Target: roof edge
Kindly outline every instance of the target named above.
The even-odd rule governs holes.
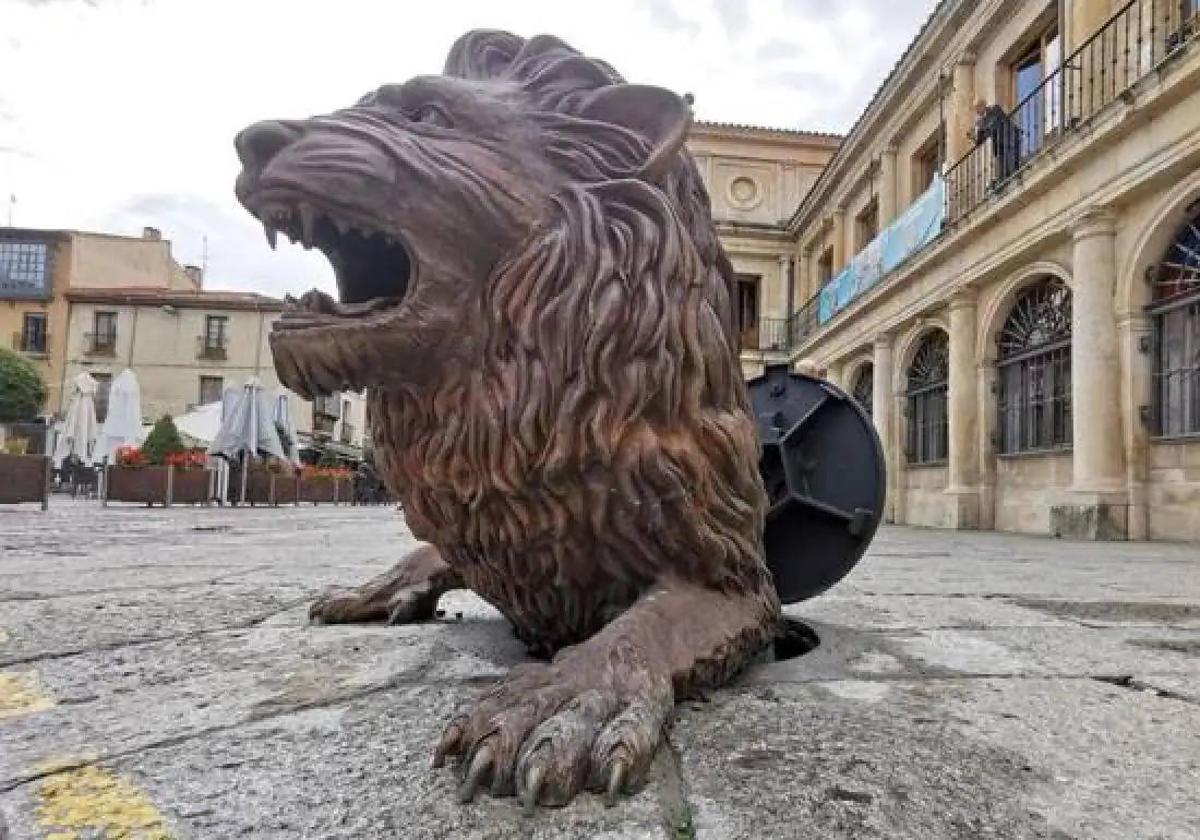
[[[862,131],[868,120],[892,91],[907,68],[908,63],[932,33],[937,22],[953,13],[956,8],[969,0],[940,0],[910,43],[895,63],[855,122],[843,137],[841,144],[787,221],[788,230],[795,231],[802,213],[809,203],[810,197],[814,196],[832,180],[835,167],[845,160],[843,153]]]

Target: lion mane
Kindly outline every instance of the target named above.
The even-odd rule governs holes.
[[[549,651],[591,635],[665,575],[732,590],[772,591],[760,546],[766,498],[757,471],[758,441],[737,357],[732,268],[715,235],[707,194],[691,156],[681,147],[653,167],[646,165],[654,150],[646,138],[626,128],[579,116],[593,112],[596,93],[625,81],[611,68],[546,35],[527,40],[502,32],[478,31],[463,36],[452,49],[444,72],[467,79],[502,81],[520,86],[535,104],[534,118],[555,164],[571,174],[572,182],[550,198],[544,222],[494,270],[467,324],[478,324],[481,355],[474,367],[453,370],[428,391],[380,390],[371,395],[372,426],[382,467],[401,496],[413,534],[440,547],[474,590],[506,613],[522,638]]]

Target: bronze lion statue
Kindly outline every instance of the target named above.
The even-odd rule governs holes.
[[[628,84],[605,62],[584,57],[559,39],[474,30],[453,45],[443,74],[383,86],[344,110],[306,120],[257,122],[239,134],[238,198],[274,238],[280,232],[326,253],[336,273],[340,302],[316,290],[291,303],[270,336],[279,377],[306,397],[344,387],[366,388],[377,461],[423,547],[365,586],[333,592],[311,607],[314,620],[411,622],[431,617],[442,593],[465,586],[499,609],[540,661],[520,666],[450,721],[435,752],[435,767],[451,756],[461,767],[464,802],[486,786],[494,795],[518,794],[527,806],[564,804],[585,788],[613,797],[642,781],[679,697],[728,680],[772,637],[781,609],[761,548],[766,498],[758,471],[758,436],[739,367],[731,266],[716,237],[706,190],[684,143],[691,121],[690,102],[661,88]]]

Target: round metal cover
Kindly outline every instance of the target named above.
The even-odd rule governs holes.
[[[747,384],[762,443],[760,471],[770,501],[764,535],[766,558],[782,603],[792,603],[816,596],[844,578],[864,554],[876,532],[884,511],[886,480],[883,450],[871,419],[852,398],[832,384],[791,371],[787,365],[773,365]]]

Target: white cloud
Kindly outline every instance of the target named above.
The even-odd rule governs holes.
[[[436,4],[364,0],[76,0],[2,0],[5,30],[0,42],[0,195],[18,194],[16,224],[50,228],[77,227],[135,233],[152,224],[171,236],[181,261],[200,262],[206,236],[212,284],[278,293],[332,281],[320,258],[293,250],[270,253],[254,221],[237,206],[231,191],[238,167],[231,139],[245,124],[271,116],[304,116],[344,106],[381,83],[439,70],[452,40],[471,27],[505,28],[526,36],[550,31],[587,53],[607,59],[629,79],[695,93],[701,119],[823,130],[846,130],[934,5],[934,0],[892,0],[884,17],[871,0],[709,0],[614,0],[600,7],[543,0],[498,4],[481,0]]]

